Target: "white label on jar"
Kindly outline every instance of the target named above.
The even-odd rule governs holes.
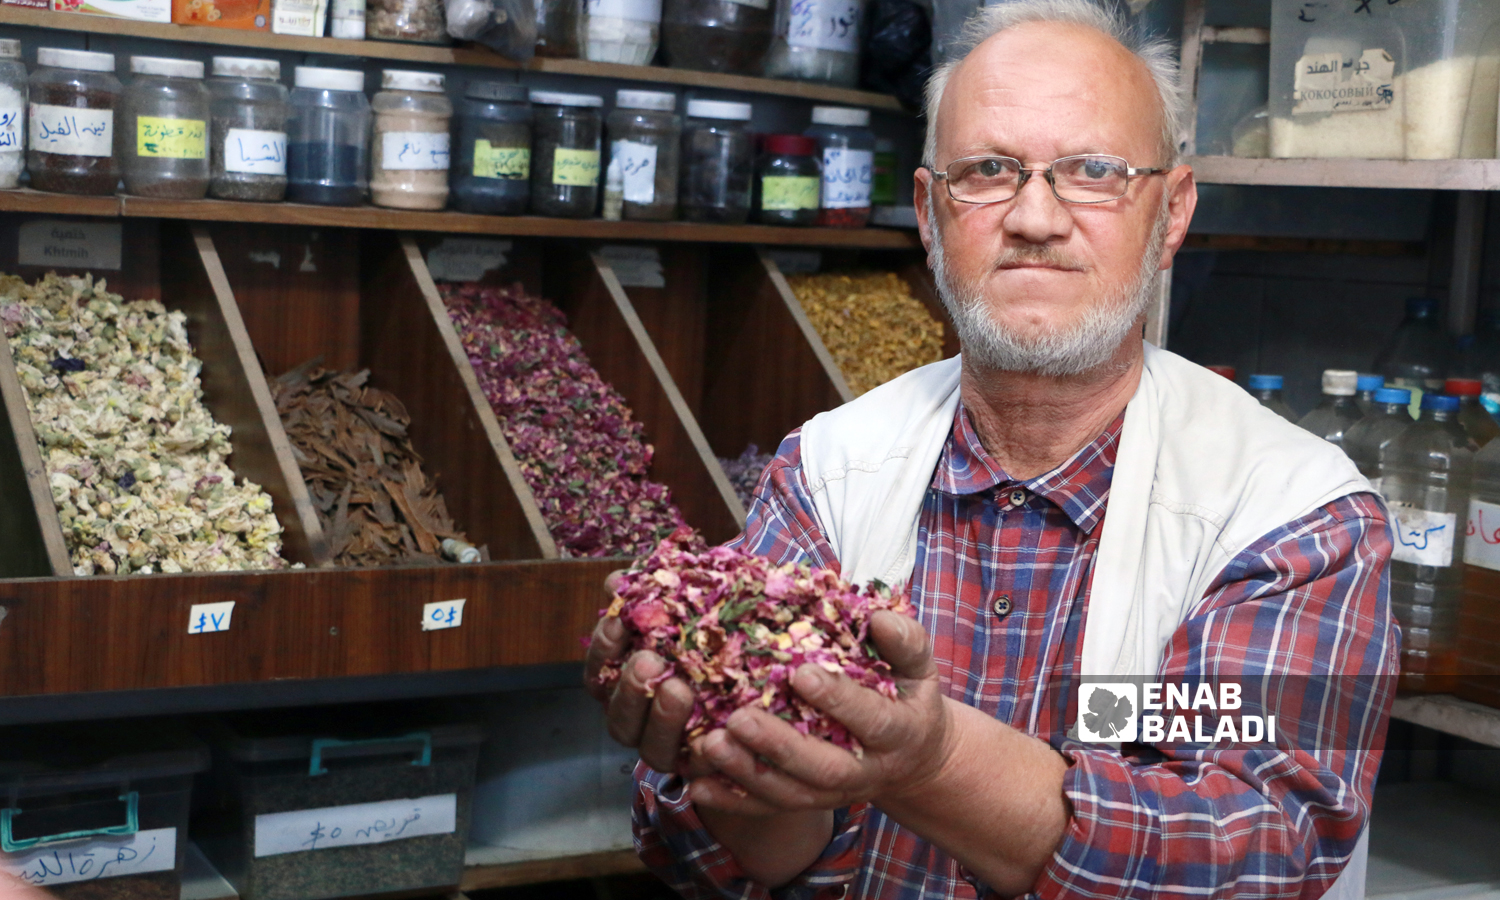
[[[113,154],[113,110],[86,109],[31,103],[29,108],[30,116],[30,149],[42,152],[74,156],[108,157]]]
[[[1471,498],[1468,516],[1464,554],[1464,563],[1488,569],[1500,571],[1500,505]]]
[[[870,202],[873,167],[873,151],[830,147],[823,150],[823,161],[824,165],[821,206],[827,209],[860,208],[869,207]]]
[[[1383,49],[1365,49],[1357,59],[1345,59],[1340,51],[1304,55],[1297,61],[1294,77],[1293,114],[1320,114],[1334,112],[1349,112],[1390,108],[1395,102],[1394,59]]]
[[[321,0],[273,0],[272,17],[272,33],[305,36],[315,36],[322,34],[322,21],[326,13],[326,7]]]
[[[608,18],[617,18],[656,23],[660,23],[662,4],[661,0],[587,0],[587,15]]]
[[[1397,519],[1394,524],[1395,540],[1392,558],[1397,561],[1423,566],[1446,567],[1452,565],[1456,523],[1456,514],[1427,510],[1403,502],[1389,502],[1388,507]]]
[[[255,817],[254,856],[258,858],[269,856],[347,846],[377,844],[422,836],[454,833],[456,829],[456,793],[259,815]]]
[[[613,142],[611,148],[613,157],[620,160],[624,200],[629,203],[650,204],[654,202],[657,155],[658,148],[653,145],[631,141],[618,140]]]
[[[793,0],[788,21],[787,42],[790,46],[854,53],[858,50],[858,36],[861,6],[858,0]]]
[[[24,136],[22,132],[22,108],[18,106],[0,107],[0,151],[19,151],[24,149]]]
[[[171,870],[176,869],[177,829],[169,827],[139,831],[131,835],[116,837],[96,837],[83,842],[76,841],[39,847],[14,853],[0,853],[0,869],[29,885],[50,886]]]
[[[226,135],[224,145],[224,169],[229,172],[275,175],[286,175],[286,134],[282,132],[235,128],[230,128]]]
[[[366,0],[333,0],[330,15],[330,37],[344,39],[364,39],[366,35]]]
[[[386,170],[440,170],[445,171],[449,168],[450,136],[447,132],[434,133],[428,132],[386,132],[381,134],[382,142],[382,168]]]
[[[123,224],[116,222],[69,222],[54,220],[33,220],[21,224],[18,229],[17,261],[18,265],[117,271],[121,269]]]

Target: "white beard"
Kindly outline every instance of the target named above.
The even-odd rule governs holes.
[[[1108,364],[1131,331],[1158,289],[1158,270],[1170,221],[1169,208],[1165,197],[1135,278],[1120,290],[1087,308],[1074,324],[1025,336],[1003,326],[992,314],[979,287],[952,277],[947,268],[932,197],[929,190],[927,208],[932,243],[931,258],[938,293],[956,327],[965,358],[990,369],[1055,377],[1078,375]],[[1020,258],[1045,258],[1062,261],[1058,252],[1047,247],[1026,251],[1010,251]]]

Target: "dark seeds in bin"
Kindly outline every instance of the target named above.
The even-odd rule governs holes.
[[[178,900],[181,890],[179,875],[174,871],[160,872],[100,879],[46,887],[46,891],[57,900]]]

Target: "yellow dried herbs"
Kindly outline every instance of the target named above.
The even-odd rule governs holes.
[[[786,279],[852,391],[858,396],[908,371],[943,359],[944,327],[912,293],[907,283],[894,273],[853,273],[794,274]]]

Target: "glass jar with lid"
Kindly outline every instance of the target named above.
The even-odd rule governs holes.
[[[178,199],[201,199],[207,192],[211,173],[208,152],[209,128],[209,93],[204,81],[204,66],[201,61],[158,57],[132,56],[130,62],[133,79],[125,88],[121,102],[122,116],[116,134],[116,153],[119,158],[126,192],[142,196]]]
[[[25,170],[25,120],[28,91],[28,74],[21,60],[21,45],[18,39],[0,39],[0,188],[7,189],[18,187],[20,175]]]
[[[37,50],[38,67],[29,77],[28,165],[33,189],[74,194],[107,195],[115,192],[120,177],[114,153],[115,114],[121,98],[122,85],[115,75],[114,54],[44,47]]]
[[[531,212],[536,215],[581,218],[592,217],[598,207],[603,98],[599,96],[545,91],[532,91],[529,96],[533,106],[533,150],[531,164]]]
[[[363,92],[364,75],[362,71],[299,66],[294,71],[294,89],[290,92],[287,128],[287,149],[288,199],[294,202],[347,206],[361,204],[367,188],[368,145],[372,114],[369,103]]]
[[[821,167],[817,158],[817,141],[801,135],[776,134],[763,137],[763,155],[758,168],[756,190],[758,201],[757,221],[763,224],[790,226],[809,226],[817,223],[821,183]]]
[[[775,32],[765,67],[766,77],[814,81],[849,87],[857,85],[859,75],[861,22],[864,10],[864,0],[779,0]]]
[[[259,201],[279,201],[284,198],[287,184],[287,145],[288,91],[280,82],[280,63],[274,60],[217,56],[212,58],[212,76],[208,82],[211,104],[210,150],[211,170],[210,195],[224,199]]]
[[[374,115],[370,189],[372,201],[377,205],[405,209],[440,210],[447,204],[450,155],[450,122],[454,109],[444,90],[444,76],[440,74],[400,70],[383,70],[382,90],[375,95],[371,104]]]
[[[537,17],[537,34],[536,55],[540,57],[578,59],[581,55],[581,49],[584,43],[583,30],[584,23],[583,0],[540,0],[536,3]]]
[[[654,221],[672,220],[676,217],[679,158],[682,122],[675,112],[676,95],[668,92],[629,90],[618,90],[616,103],[606,122],[610,141],[610,159],[606,179],[604,217]]]
[[[668,64],[676,68],[746,75],[760,75],[772,40],[775,14],[770,0],[664,0],[661,25],[662,48]]]
[[[730,224],[744,224],[749,216],[754,165],[754,139],[748,128],[753,109],[748,103],[693,99],[687,103],[687,118],[682,137],[682,179],[679,194],[684,220]]]
[[[869,129],[870,110],[844,107],[814,107],[811,114],[812,125],[803,133],[818,142],[822,174],[822,184],[818,225],[837,227],[861,227],[867,224],[871,213],[871,197],[876,139]]]
[[[447,30],[445,0],[368,0],[365,10],[365,37],[373,39],[435,44],[447,44],[451,42]]]
[[[454,207],[465,212],[501,215],[520,215],[526,213],[529,199],[532,135],[532,109],[526,88],[519,84],[488,81],[469,82],[458,106],[458,144],[450,181]]]
[[[590,61],[642,65],[650,63],[658,47],[662,5],[662,0],[582,0],[585,4],[583,29],[585,58]]]

